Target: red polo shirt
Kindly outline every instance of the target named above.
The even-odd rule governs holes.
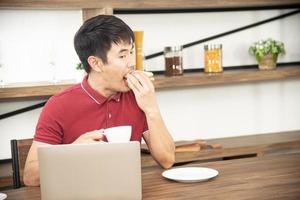
[[[124,93],[118,93],[112,97],[108,98],[101,95],[89,86],[86,76],[82,83],[73,86],[58,94],[51,97],[47,102],[42,111],[36,127],[36,132],[33,140],[51,144],[68,144],[73,142],[81,135],[87,132],[100,129],[104,129],[116,126],[127,125],[132,125],[132,130],[131,141],[137,141],[141,142],[142,133],[148,130],[147,124],[144,112],[137,105],[133,92],[131,91]]]

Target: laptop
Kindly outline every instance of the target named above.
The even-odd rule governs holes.
[[[41,196],[43,200],[49,200],[86,199],[103,199],[107,200],[114,199],[128,199],[133,200],[138,199],[142,199],[141,170],[140,143],[135,141],[126,143],[104,143],[82,144],[60,145],[46,145],[38,148],[38,153],[40,173]]]

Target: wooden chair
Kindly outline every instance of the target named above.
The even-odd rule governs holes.
[[[15,188],[19,188],[24,185],[23,179],[23,175],[26,159],[33,140],[34,139],[25,139],[17,140],[13,139],[15,140],[11,140],[11,146],[12,160],[13,180],[13,187]]]

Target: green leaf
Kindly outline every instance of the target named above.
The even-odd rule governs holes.
[[[249,53],[252,55],[255,55],[255,48],[254,47],[250,47],[249,49]]]
[[[276,63],[278,58],[278,54],[273,54],[273,62]]]
[[[260,40],[252,44],[249,48],[249,54],[254,55],[257,61],[260,62],[261,62],[262,57],[265,55],[272,54],[273,56],[273,60],[276,61],[277,61],[278,55],[281,54],[285,54],[285,50],[284,43],[280,42],[281,41],[276,41],[270,38],[266,40]]]
[[[258,53],[256,53],[255,56],[258,63],[260,63],[262,58],[262,56]]]
[[[84,68],[82,63],[78,63],[76,67],[77,70],[83,70]]]

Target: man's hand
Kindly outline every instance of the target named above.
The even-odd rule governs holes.
[[[138,106],[143,110],[146,116],[148,126],[149,130],[144,133],[143,137],[150,150],[151,154],[156,161],[164,168],[169,168],[174,164],[175,160],[175,146],[173,140],[164,123],[159,110],[155,95],[154,86],[149,78],[146,74],[139,72],[134,72],[127,75],[128,86],[133,90]]]
[[[146,115],[158,111],[158,108],[156,100],[154,86],[149,77],[144,73],[138,71],[134,71],[134,72],[127,75],[128,86],[133,90],[138,106],[144,111]]]
[[[137,70],[133,71],[137,73],[142,73],[148,77],[151,81],[152,81],[156,80],[154,78],[154,74],[152,72]]]
[[[92,143],[102,141],[104,138],[104,134],[103,136],[104,130],[105,129],[99,129],[101,130],[96,130],[89,132],[86,133],[77,138],[73,143],[75,144],[78,143]]]

